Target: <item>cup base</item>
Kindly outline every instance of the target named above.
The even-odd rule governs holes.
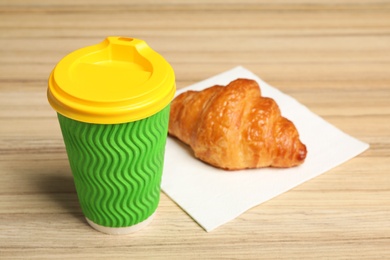
[[[91,226],[95,229],[103,233],[113,235],[121,235],[130,234],[135,232],[145,227],[152,222],[153,218],[154,218],[155,212],[152,215],[145,220],[132,226],[126,227],[108,227],[97,224],[87,218],[86,219],[90,226]]]

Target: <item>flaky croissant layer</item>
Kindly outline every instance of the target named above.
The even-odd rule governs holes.
[[[274,100],[270,98],[262,97],[260,88],[256,81],[247,79],[238,79],[225,86],[213,86],[202,91],[187,91],[176,97],[171,104],[169,127],[169,134],[176,137],[191,147],[196,157],[207,163],[220,168],[231,170],[236,170],[249,168],[274,167],[290,167],[302,164],[306,158],[307,148],[299,139],[299,134],[293,123],[286,118],[282,117],[278,106]]]

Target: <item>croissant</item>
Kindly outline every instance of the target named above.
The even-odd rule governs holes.
[[[237,79],[225,86],[216,85],[201,91],[188,91],[181,94],[172,101],[169,124],[169,135],[177,138],[191,147],[194,152],[195,157],[209,164],[222,169],[235,170],[250,168],[273,167],[290,167],[299,165],[303,163],[307,154],[306,146],[300,141],[298,132],[293,123],[286,118],[282,117],[278,106],[273,99],[261,96],[261,90],[256,81],[247,79]]]

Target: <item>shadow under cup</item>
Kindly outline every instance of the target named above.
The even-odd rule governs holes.
[[[100,231],[111,234],[124,234],[134,232],[147,225],[151,220],[157,208],[160,197],[160,188],[168,126],[170,106],[169,105],[152,116],[133,122],[116,124],[97,124],[80,122],[64,116],[58,113],[58,117],[66,148],[80,204],[83,212],[91,226]]]

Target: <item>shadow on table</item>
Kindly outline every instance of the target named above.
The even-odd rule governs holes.
[[[49,199],[56,203],[60,207],[62,212],[67,213],[81,221],[86,223],[78,201],[78,199],[72,175],[69,172],[69,175],[61,174],[62,175],[57,174],[41,176],[43,178],[38,181],[40,190],[42,191],[42,193],[47,195]]]

